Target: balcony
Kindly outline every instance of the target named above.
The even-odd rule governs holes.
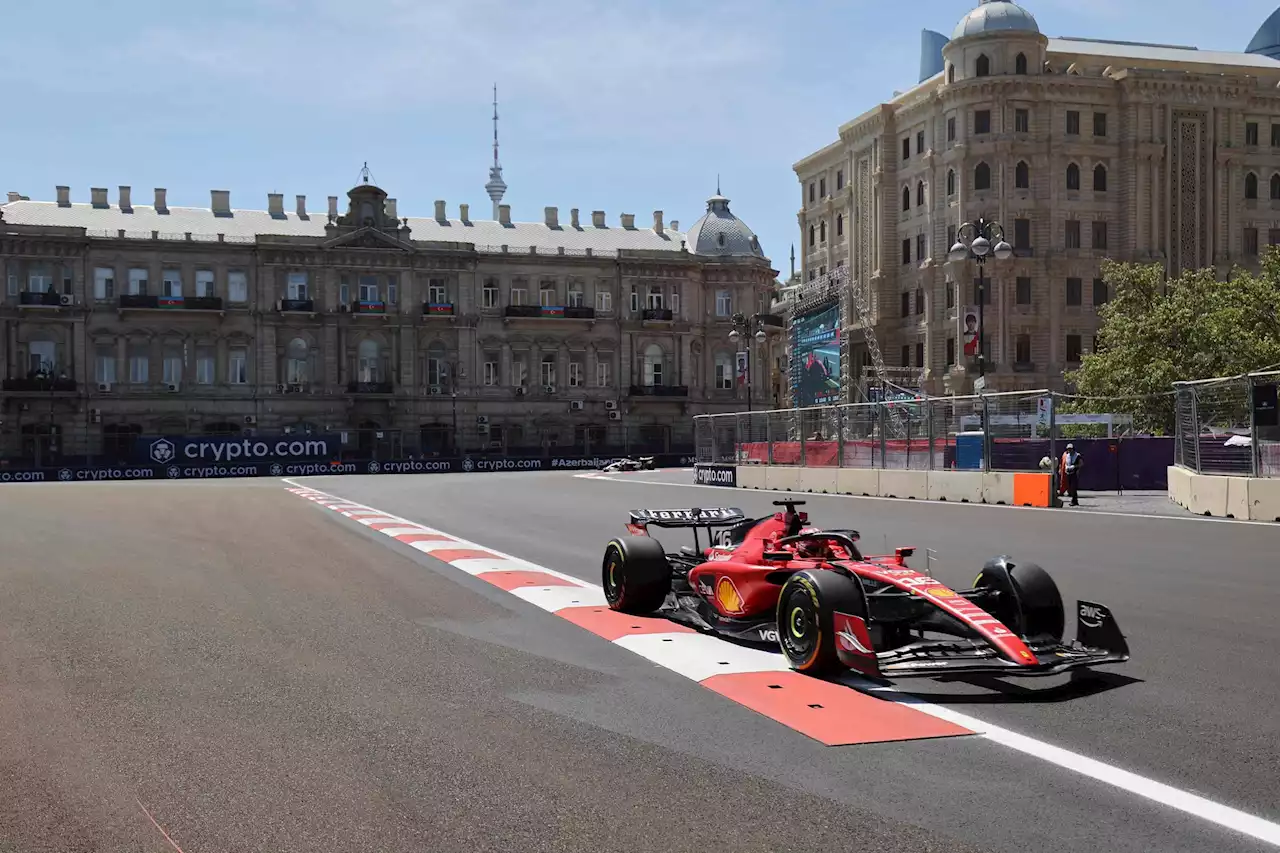
[[[347,393],[363,395],[369,394],[374,395],[389,395],[394,393],[394,383],[388,381],[384,382],[358,382],[351,382],[347,384]]]
[[[223,301],[221,297],[211,296],[194,296],[196,297],[185,298],[182,307],[187,310],[218,311],[223,310]]]
[[[687,386],[645,385],[630,385],[629,397],[687,397],[689,390]]]
[[[314,300],[310,299],[282,299],[279,304],[279,311],[282,313],[314,313],[315,309]]]
[[[143,294],[120,294],[118,305],[122,309],[155,309],[160,307],[159,302],[159,297],[153,295]]]
[[[19,294],[19,305],[24,306],[49,307],[58,307],[61,303],[61,295],[53,291],[37,292],[30,292],[24,291]]]
[[[427,316],[445,316],[452,317],[455,313],[455,307],[453,303],[441,302],[428,302],[423,305],[422,315]]]
[[[375,315],[386,315],[387,311],[386,303],[382,301],[375,301],[355,300],[350,305],[350,312],[354,314]]]
[[[655,308],[647,308],[642,311],[642,321],[648,322],[650,321],[669,322],[673,320],[673,312],[671,309]]]
[[[67,378],[41,377],[32,377],[30,378],[18,378],[4,379],[1,386],[4,392],[15,393],[46,394],[57,394],[76,393],[78,385],[75,380]]]

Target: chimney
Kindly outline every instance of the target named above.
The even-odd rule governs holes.
[[[91,188],[91,202],[94,208],[104,208],[109,207],[106,188]]]
[[[545,223],[548,228],[555,229],[559,229],[558,216],[558,207],[546,207],[544,210],[544,217]]]
[[[653,229],[657,234],[662,235],[664,232],[663,215],[663,211],[658,210],[653,212]]]
[[[635,217],[634,214],[625,214],[621,214],[621,224],[624,229],[630,230],[634,229],[634,221]]]
[[[132,211],[131,194],[131,187],[126,185],[119,185],[119,208],[123,211]]]
[[[306,196],[301,194],[296,196],[296,212],[299,218],[304,219],[308,218],[306,207]]]
[[[225,190],[211,190],[211,206],[212,210],[215,215],[228,215],[231,213],[230,204],[230,192]]]
[[[592,211],[592,218],[593,226],[597,228],[606,228],[605,217],[605,211]]]
[[[58,206],[65,207],[70,206],[71,203],[69,198],[70,190],[69,186],[57,186],[56,189],[57,202]],[[14,200],[12,197],[15,193],[10,193],[10,201]]]
[[[154,207],[157,212],[167,213],[167,199],[166,201],[167,192],[165,188],[156,188],[154,191]]]
[[[279,193],[268,193],[268,211],[270,216],[279,218],[284,216],[283,205],[283,194]]]
[[[385,214],[388,219],[394,221],[398,221],[397,200],[393,198],[387,198],[385,201]]]
[[[679,225],[678,220],[672,220],[670,223],[670,228],[672,231],[679,232]]]
[[[444,200],[436,200],[434,204],[435,212],[435,219],[440,222],[444,222],[447,221],[446,203]]]
[[[328,204],[328,217],[335,220],[338,216],[338,196],[329,196],[327,200]]]
[[[469,204],[460,204],[460,221],[465,224],[469,224]]]
[[[501,204],[499,207],[499,222],[503,225],[511,225],[511,206],[507,204]]]
[[[579,210],[575,208],[570,210],[571,220],[571,226],[575,229],[580,228],[579,219]]]

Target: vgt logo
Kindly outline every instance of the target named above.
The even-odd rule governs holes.
[[[1086,626],[1092,628],[1100,628],[1106,616],[1105,610],[1097,605],[1081,603],[1079,607],[1079,617],[1081,622]]]
[[[175,456],[175,448],[174,444],[166,439],[161,438],[155,441],[150,445],[149,452],[150,457],[155,463],[163,465],[170,461]]]

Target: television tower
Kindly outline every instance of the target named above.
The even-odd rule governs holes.
[[[493,164],[490,170],[490,179],[485,185],[485,189],[492,201],[493,207],[493,220],[497,221],[499,217],[499,206],[507,188],[502,176],[502,169],[499,158],[498,121],[496,82],[493,89]]]

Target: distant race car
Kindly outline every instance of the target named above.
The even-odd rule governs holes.
[[[608,463],[602,467],[602,471],[607,472],[650,470],[655,470],[655,457],[651,456],[646,456],[635,459],[629,458],[621,458]]]
[[[962,673],[994,673],[1009,676],[1046,676],[1093,665],[1122,663],[1130,658],[1128,645],[1107,607],[1091,602],[1077,602],[1075,641],[1064,643],[1065,609],[1056,583],[1041,567],[1002,556],[988,561],[970,589],[956,590],[905,565],[915,549],[901,546],[892,556],[863,556],[858,549],[859,534],[854,530],[809,528],[807,514],[796,510],[803,501],[775,501],[784,510],[754,521],[735,508],[632,510],[627,527],[631,534],[609,542],[602,565],[604,591],[611,609],[635,615],[661,615],[701,631],[780,649],[793,669],[819,676],[846,669],[879,679]],[[670,554],[649,534],[650,528],[692,528],[695,544]]]

